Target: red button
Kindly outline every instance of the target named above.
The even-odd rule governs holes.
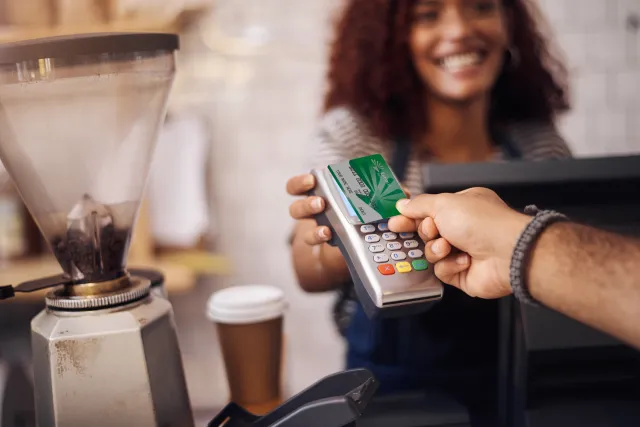
[[[396,272],[395,271],[394,267],[390,264],[381,264],[383,265],[379,265],[378,268],[379,272],[384,275],[392,275]]]

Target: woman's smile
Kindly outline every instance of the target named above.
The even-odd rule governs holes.
[[[487,52],[484,50],[469,50],[465,51],[455,52],[438,57],[434,62],[440,69],[455,76],[467,74],[470,72],[479,71],[487,57]]]

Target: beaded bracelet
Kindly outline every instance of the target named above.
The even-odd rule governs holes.
[[[519,236],[513,252],[510,264],[510,282],[515,298],[521,302],[534,306],[539,306],[538,302],[530,295],[526,281],[527,268],[530,261],[531,251],[535,243],[544,230],[553,223],[564,221],[568,221],[568,217],[555,211],[547,210],[540,211],[534,205],[525,207],[525,214],[535,215]]]

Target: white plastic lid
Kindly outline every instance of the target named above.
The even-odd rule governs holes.
[[[224,289],[212,294],[207,303],[207,318],[214,322],[230,324],[242,324],[255,323],[270,320],[282,316],[287,306],[284,296],[284,292],[278,287],[267,285],[241,285]]]

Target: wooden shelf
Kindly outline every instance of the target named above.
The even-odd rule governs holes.
[[[158,22],[156,23],[147,23],[133,22],[129,24],[121,23],[110,24],[72,27],[61,27],[39,28],[20,27],[16,28],[10,27],[0,28],[0,42],[5,43],[38,38],[74,34],[90,33],[113,32],[176,32],[176,29],[169,23]]]
[[[160,270],[164,275],[166,291],[170,294],[177,294],[186,293],[194,289],[198,275],[228,275],[231,271],[230,265],[225,257],[217,255],[193,251],[195,252],[177,253],[172,255],[162,256],[152,260],[140,261],[130,260],[127,265],[131,268],[143,268]],[[63,273],[56,260],[50,256],[15,261],[0,269],[0,283],[16,285],[20,283],[38,278],[50,276]],[[16,299],[26,299],[42,298],[45,291],[26,294],[18,293]]]
[[[63,35],[89,33],[114,32],[160,32],[179,33],[196,17],[208,9],[204,8],[191,8],[184,10],[175,16],[148,21],[137,19],[116,21],[111,23],[83,25],[81,26],[62,26],[40,27],[18,26],[0,26],[0,43],[5,43],[30,39]]]

